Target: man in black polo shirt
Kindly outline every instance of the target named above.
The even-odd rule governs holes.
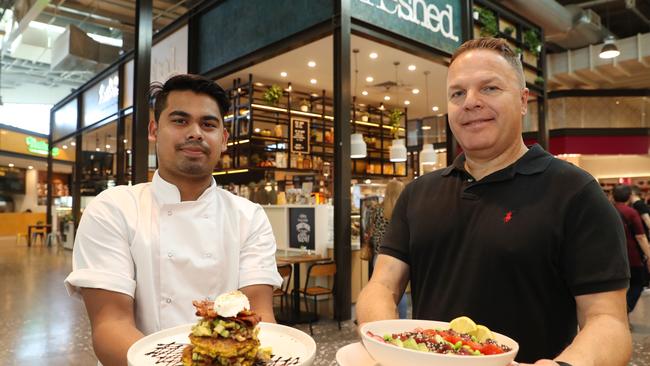
[[[480,39],[467,42],[455,52],[448,71],[447,90],[450,127],[464,151],[450,167],[424,175],[407,186],[398,201],[371,280],[361,293],[357,305],[359,323],[396,317],[395,306],[410,279],[414,318],[448,321],[458,316],[465,315],[518,341],[521,347],[516,360],[541,365],[625,365],[631,354],[631,340],[627,324],[625,294],[629,279],[624,232],[618,215],[595,180],[587,173],[547,153],[537,145],[527,149],[522,140],[522,116],[526,114],[528,91],[525,85],[521,62],[502,39]]]

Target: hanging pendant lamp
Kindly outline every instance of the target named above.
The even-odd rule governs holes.
[[[424,144],[419,156],[420,158],[420,163],[423,165],[433,165],[437,163],[437,155],[433,148],[433,144]]]
[[[351,153],[350,155],[352,159],[366,158],[367,154],[367,147],[365,142],[361,133],[355,133],[351,135]]]
[[[390,148],[389,153],[389,157],[391,162],[405,162],[407,159],[407,151],[405,145],[405,139],[394,139]]]

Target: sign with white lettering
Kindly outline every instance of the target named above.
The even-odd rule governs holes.
[[[460,0],[352,0],[351,7],[352,17],[390,31],[451,54],[461,43],[461,7]]]
[[[299,207],[293,208],[293,207],[289,209],[289,230],[290,234],[289,243],[289,248],[298,248],[310,250],[315,250],[315,238],[316,234],[315,225],[315,209],[312,207]]]
[[[83,123],[83,127],[90,125],[116,113],[118,109],[119,81],[118,73],[116,71],[91,88],[84,92],[83,97],[83,108],[84,114]]]
[[[310,121],[305,119],[293,118],[291,119],[290,142],[290,152],[304,153],[309,154],[310,152]]]

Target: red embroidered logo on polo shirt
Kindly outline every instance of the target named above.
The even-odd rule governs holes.
[[[508,211],[505,215],[503,220],[505,224],[506,223],[507,223],[511,221],[512,217],[512,211]]]

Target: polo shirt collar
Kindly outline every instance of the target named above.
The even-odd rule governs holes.
[[[174,184],[168,182],[161,177],[157,169],[152,180],[152,190],[157,201],[161,204],[177,204],[181,203],[181,199],[180,192]],[[216,191],[216,184],[213,178],[211,184],[199,197],[196,201],[201,201],[207,199],[210,194]]]
[[[531,175],[544,172],[554,157],[551,154],[547,152],[538,144],[533,144],[525,154],[514,163],[498,172],[504,173],[510,176],[514,176],[517,173],[525,175]],[[449,176],[454,171],[467,173],[465,167],[465,154],[463,153],[456,157],[453,163],[442,171],[442,176]]]

